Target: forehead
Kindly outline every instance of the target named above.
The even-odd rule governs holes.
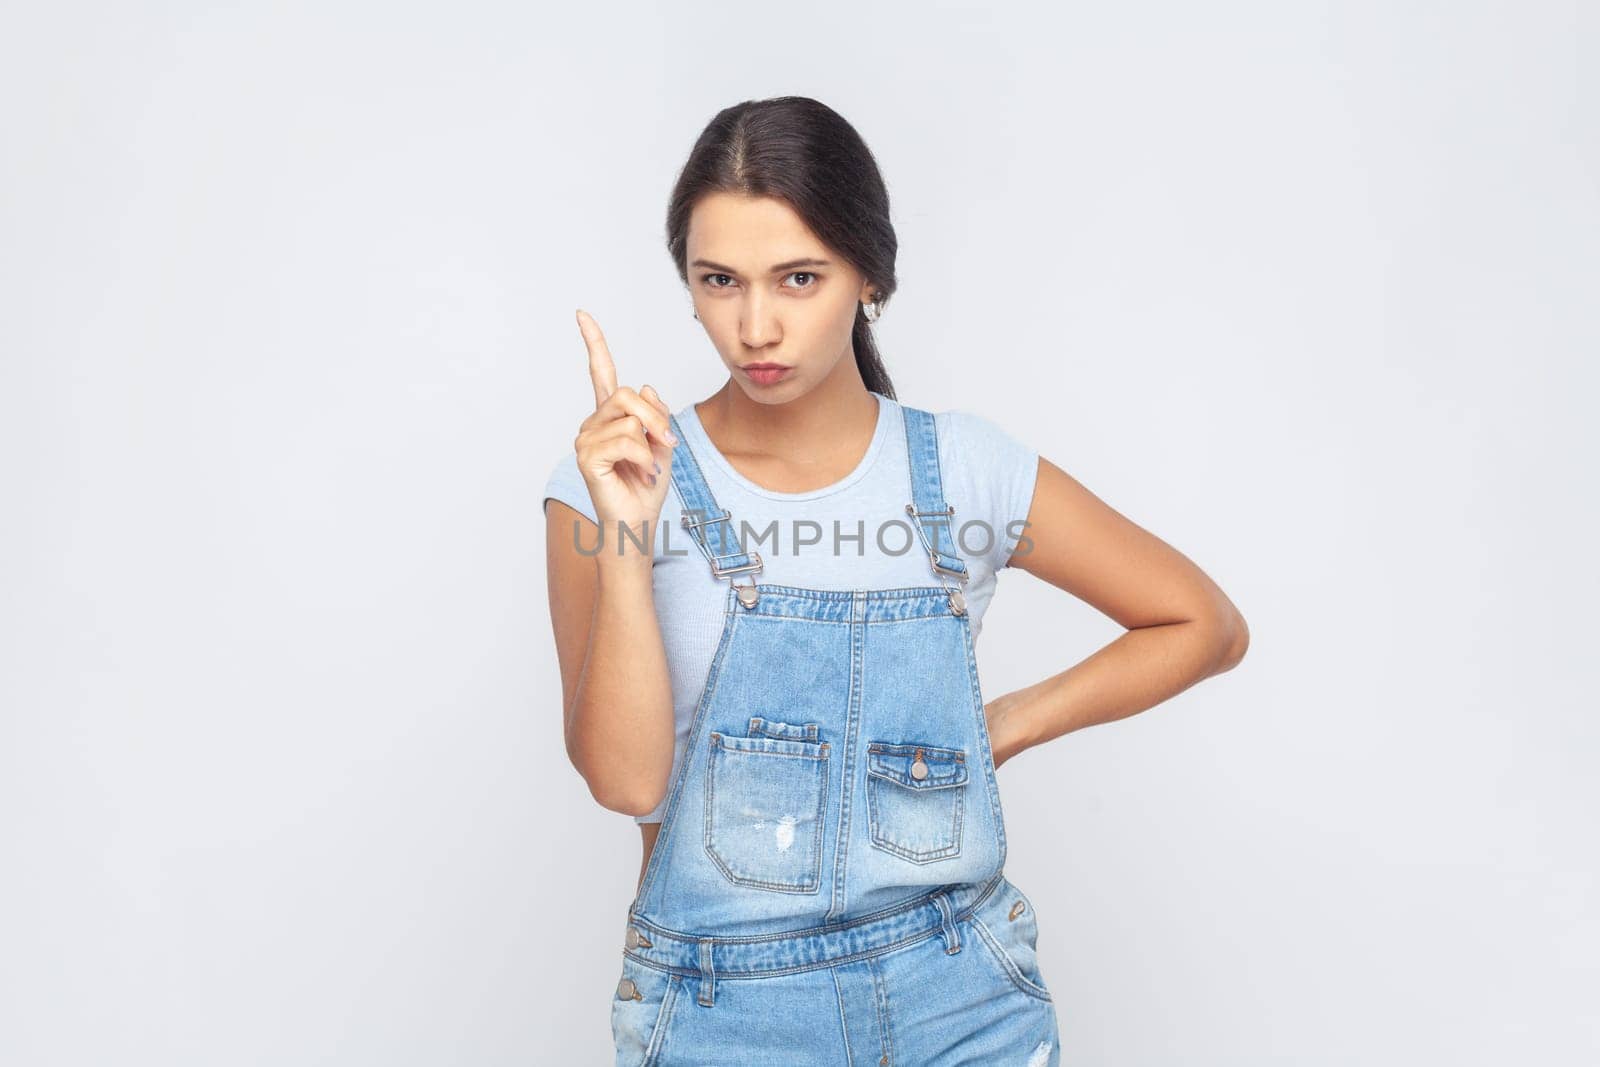
[[[754,273],[764,271],[773,263],[804,256],[827,258],[827,250],[787,203],[770,197],[755,197],[719,192],[702,197],[692,210],[687,232],[686,249],[688,262],[701,257]]]

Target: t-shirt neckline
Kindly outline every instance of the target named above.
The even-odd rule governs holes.
[[[749,493],[776,501],[804,501],[820,498],[845,490],[865,477],[878,459],[891,430],[890,406],[895,402],[876,391],[869,390],[878,400],[877,419],[873,436],[865,453],[855,468],[842,478],[828,485],[804,492],[780,492],[763,487],[741,474],[712,443],[703,426],[692,402],[679,415],[679,422],[687,434],[696,458],[704,463],[709,461],[727,478]]]

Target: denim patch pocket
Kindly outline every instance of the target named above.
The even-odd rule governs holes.
[[[867,794],[871,843],[878,848],[914,863],[926,863],[957,856],[961,849],[965,796],[968,771],[963,750],[923,745],[873,742],[867,748]]]
[[[741,737],[713,731],[705,786],[704,849],[721,873],[734,884],[781,892],[810,893],[819,890],[822,861],[822,832],[829,752],[829,743],[789,736],[771,736],[752,726],[752,736]],[[781,727],[815,739],[816,724],[793,725],[767,722],[766,727]]]

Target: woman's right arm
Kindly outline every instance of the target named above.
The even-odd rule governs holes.
[[[649,814],[666,793],[674,753],[675,731],[670,678],[653,598],[653,547],[677,441],[670,428],[671,410],[649,384],[638,390],[618,385],[614,363],[598,325],[582,310],[576,315],[586,346],[596,409],[581,422],[574,444],[578,469],[588,490],[599,525],[557,499],[547,503],[547,582],[563,690],[564,734],[567,755],[602,807],[632,815]],[[637,536],[631,540],[621,535],[623,526]]]
[[[559,499],[547,501],[547,570],[552,621],[563,688],[564,730],[567,754],[600,805],[632,816],[650,813],[666,793],[673,753],[675,731],[669,673],[653,597],[652,559],[629,542],[618,557],[613,535],[600,553],[592,553],[599,533],[595,524]],[[580,554],[579,544],[592,554]]]

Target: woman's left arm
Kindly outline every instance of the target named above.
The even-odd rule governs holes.
[[[1067,473],[1041,456],[1027,527],[1009,563],[1091,604],[1128,631],[1078,664],[1036,684],[988,702],[986,708],[996,767],[1021,751],[1077,729],[1129,717],[1239,663],[1248,647],[1248,630],[1242,615],[1217,585],[1185,555],[1112,509]]]

